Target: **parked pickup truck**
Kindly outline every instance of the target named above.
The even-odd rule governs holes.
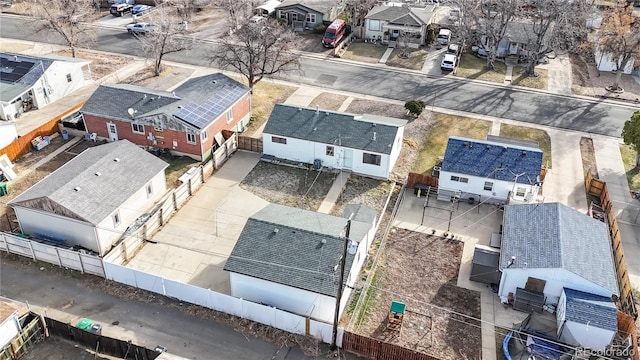
[[[157,29],[155,26],[148,23],[142,22],[138,22],[140,23],[131,24],[127,26],[127,30],[129,34],[132,34],[145,35],[149,33],[157,31]]]

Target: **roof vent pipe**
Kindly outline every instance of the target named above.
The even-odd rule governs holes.
[[[115,162],[119,162],[120,160],[120,159],[116,157],[116,159],[115,157],[113,161]]]
[[[378,134],[375,132],[373,132],[373,141],[376,141],[377,137],[376,135]]]
[[[99,172],[96,172],[95,174],[96,176],[100,176],[103,175]]]
[[[316,113],[319,113],[319,105],[316,105]]]
[[[75,186],[74,191],[78,192],[82,189],[80,187],[76,187]]]

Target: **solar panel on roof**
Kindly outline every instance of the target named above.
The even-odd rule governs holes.
[[[213,121],[225,111],[240,97],[246,92],[246,89],[229,85],[225,85],[221,90],[213,94],[199,105],[192,103],[185,104],[182,109],[178,110],[175,114],[175,116],[199,128],[203,128]]]

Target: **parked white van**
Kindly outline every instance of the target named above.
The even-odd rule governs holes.
[[[439,44],[443,45],[447,45],[449,42],[451,38],[451,30],[447,29],[441,29],[438,34],[436,38],[436,40]]]

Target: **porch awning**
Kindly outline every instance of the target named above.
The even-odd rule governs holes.
[[[423,29],[420,27],[416,27],[400,25],[389,24],[385,24],[381,27],[384,29],[397,30],[399,30],[407,32],[419,32]]]

